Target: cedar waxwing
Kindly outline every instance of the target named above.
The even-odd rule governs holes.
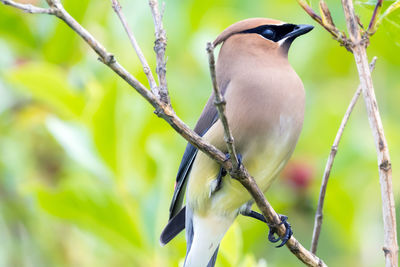
[[[290,24],[275,20],[262,18],[252,18],[235,23],[223,31],[213,43],[214,47],[223,42],[219,54],[216,67],[217,83],[226,101],[226,114],[234,139],[236,149],[241,161],[255,179],[261,190],[266,191],[287,162],[295,147],[302,127],[305,107],[305,95],[302,82],[288,62],[288,49],[295,38],[312,30],[314,26]],[[214,161],[188,143],[177,174],[175,190],[170,208],[170,221],[161,235],[161,244],[166,244],[186,227],[187,250],[184,267],[197,267],[214,266],[220,242],[224,235],[239,213],[262,220],[263,216],[250,210],[253,203],[251,196],[239,182],[233,179]],[[218,113],[214,105],[214,95],[212,94],[207,103],[194,130],[206,140],[225,153],[227,153],[223,127],[218,117]],[[291,235],[290,225],[285,222],[287,228],[287,238],[282,241],[282,246]],[[186,206],[182,208],[185,189],[186,189]],[[272,236],[268,238],[273,242],[279,241]]]

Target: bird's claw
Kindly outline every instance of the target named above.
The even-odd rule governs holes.
[[[282,238],[278,236],[276,239],[274,235],[278,232],[276,232],[276,227],[271,225],[269,225],[270,230],[269,231],[268,236],[268,240],[273,243],[275,243],[281,240],[281,242],[277,247],[276,245],[277,248],[281,247],[286,244],[286,243],[290,238],[292,236],[293,232],[290,225],[288,221],[287,222],[288,217],[284,215],[280,215],[281,223],[278,225],[282,224],[285,226],[286,230],[285,234]]]
[[[285,234],[282,238],[278,236],[279,237],[275,237],[275,234],[277,234],[276,228],[277,230],[276,224],[272,225],[267,223],[269,227],[268,240],[273,243],[275,243],[279,241],[279,240],[283,241],[277,247],[277,248],[281,247],[286,244],[287,241],[289,240],[293,233],[290,225],[288,221],[287,222],[288,217],[284,215],[280,215],[281,222],[279,225],[283,224],[285,226],[286,230]],[[266,221],[263,215],[254,211],[250,210],[250,206],[248,209],[247,207],[239,212],[245,216],[251,217],[258,220],[266,223]]]

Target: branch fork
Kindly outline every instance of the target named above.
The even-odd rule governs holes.
[[[361,92],[363,93],[370,125],[374,138],[377,154],[381,189],[382,205],[384,228],[384,254],[387,267],[392,266],[398,266],[398,248],[396,226],[396,218],[394,204],[391,167],[389,152],[378,108],[371,76],[371,71],[368,65],[366,49],[369,44],[370,37],[375,33],[380,22],[384,15],[389,13],[400,6],[400,2],[396,0],[385,12],[383,16],[378,17],[380,14],[383,0],[378,0],[374,10],[367,30],[364,29],[359,19],[355,14],[354,8],[352,0],[342,0],[342,4],[345,16],[349,38],[337,35],[338,29],[334,26],[328,9],[325,3],[321,0],[320,5],[322,18],[315,13],[305,0],[297,0],[303,9],[316,21],[322,26],[341,44],[345,46],[347,50],[353,53],[359,75],[360,82],[360,86],[352,100],[340,127],[330,154],[326,167],[321,188],[320,197],[315,222],[311,251],[315,254],[322,221],[322,207],[326,189],[327,183],[337,149],[336,148],[355,102]]]

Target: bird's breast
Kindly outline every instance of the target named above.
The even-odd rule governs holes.
[[[229,84],[225,96],[227,102],[226,113],[236,141],[239,146],[246,146],[248,142],[255,138],[267,139],[274,135],[282,136],[286,130],[293,131],[297,131],[301,129],[304,113],[304,89],[301,81],[290,65],[285,65],[280,68],[269,67],[262,70],[264,71],[244,71],[234,77]]]
[[[304,91],[302,82],[290,66],[280,71],[272,69],[263,73],[246,73],[236,76],[237,80],[233,79],[228,87],[226,95],[227,104],[226,111],[229,123],[231,127],[238,153],[242,155],[244,164],[259,186],[263,191],[267,190],[273,180],[279,173],[285,165],[293,151],[297,142],[302,127],[304,114]],[[250,196],[239,182],[226,177],[222,186],[222,190],[216,194],[212,202],[216,208],[221,207],[221,212],[236,209],[249,200]]]

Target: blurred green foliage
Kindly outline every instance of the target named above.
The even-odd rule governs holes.
[[[0,266],[176,266],[183,261],[185,246],[183,233],[165,247],[160,247],[158,237],[166,222],[176,171],[186,142],[165,123],[152,114],[152,108],[116,75],[96,60],[96,56],[80,38],[62,22],[51,16],[25,14],[12,8],[0,5]],[[306,247],[310,243],[314,215],[321,177],[330,148],[344,112],[359,81],[352,55],[339,46],[320,26],[294,43],[288,57],[303,81],[307,92],[307,107],[304,128],[296,151],[287,169],[266,195],[278,212],[288,215],[296,236]],[[345,131],[333,169],[327,195],[324,221],[318,254],[329,266],[383,266],[383,254],[381,248],[383,243],[380,192],[375,151],[362,98],[356,108]],[[247,17],[269,17],[295,23],[314,23],[294,1],[166,0],[164,22],[168,37],[168,81],[174,108],[182,119],[193,126],[211,90],[204,45],[230,24]],[[368,55],[379,57],[373,78],[394,166],[393,181],[397,207],[400,203],[399,177],[396,166],[400,166],[400,107],[400,14],[398,10],[386,16],[376,35],[372,37]],[[286,248],[276,249],[267,240],[267,230],[264,224],[240,217],[223,240],[217,266],[301,266]],[[140,65],[116,16],[112,11],[109,1],[82,1],[64,0],[65,8],[116,56],[118,60],[142,82],[147,84]],[[152,18],[146,1],[121,1],[126,15],[148,60],[154,69]],[[364,25],[368,24],[375,1],[357,1],[357,10]],[[328,1],[334,20],[343,30],[345,25],[340,2]],[[27,1],[44,6],[43,1]],[[384,1],[386,7],[394,1]],[[318,2],[311,1],[316,9]]]

